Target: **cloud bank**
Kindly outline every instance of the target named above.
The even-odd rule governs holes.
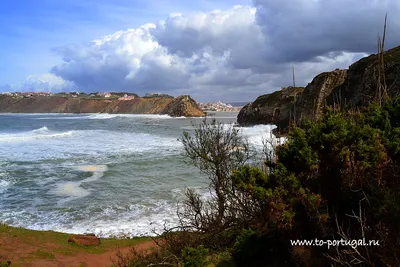
[[[186,15],[174,13],[164,20],[104,36],[85,45],[68,45],[51,50],[63,59],[63,63],[52,67],[49,74],[30,77],[20,85],[20,89],[32,91],[44,90],[55,91],[76,90],[88,92],[99,91],[128,91],[144,94],[148,92],[162,92],[174,95],[190,94],[199,100],[250,101],[259,95],[271,92],[283,86],[290,85],[292,79],[291,68],[295,66],[297,84],[306,85],[318,73],[339,68],[346,68],[355,61],[369,53],[375,53],[377,34],[382,31],[384,15],[389,10],[387,40],[387,48],[399,45],[400,16],[395,17],[400,11],[400,2],[396,0],[254,0],[254,6],[235,6],[227,10],[216,10],[209,12],[196,12]]]

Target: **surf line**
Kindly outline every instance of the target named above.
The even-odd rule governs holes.
[[[89,177],[81,181],[73,182],[69,182],[63,183],[58,185],[54,191],[54,194],[60,196],[76,198],[81,198],[90,195],[90,190],[81,187],[81,184],[95,181],[99,179],[104,176],[104,174],[108,169],[107,165],[84,165],[80,166],[74,166],[73,169],[84,172],[92,172],[92,176]]]

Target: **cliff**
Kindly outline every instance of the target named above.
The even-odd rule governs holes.
[[[288,124],[290,115],[292,111],[294,102],[299,96],[303,92],[304,88],[302,87],[288,87],[281,90],[273,93],[260,96],[255,101],[248,104],[241,109],[238,115],[237,120],[240,126],[249,126],[259,124],[274,124],[279,126],[283,126]]]
[[[187,101],[182,101],[182,97],[173,98],[169,97],[136,98],[131,100],[105,99],[75,98],[55,95],[51,96],[29,96],[31,97],[16,96],[0,95],[0,112],[3,113],[99,113],[122,114],[166,114],[172,116],[200,117],[206,115],[195,105],[191,104],[196,102],[188,96],[184,96]],[[167,108],[171,106],[179,106],[179,109]]]
[[[296,121],[300,121],[303,116],[311,120],[318,119],[322,116],[324,107],[326,106],[326,98],[331,95],[333,90],[344,82],[347,77],[347,70],[341,70],[337,69],[331,72],[325,72],[318,75],[313,79],[311,83],[307,85],[300,97],[298,98],[295,106],[296,108],[295,112],[296,116],[295,117]]]
[[[186,95],[182,96],[177,97],[167,105],[161,113],[162,114],[167,114],[174,117],[182,117],[180,116],[189,117],[200,117],[205,115],[203,111],[201,111],[196,101],[193,100],[190,96]]]
[[[237,119],[239,124],[243,126],[248,126],[258,124],[275,124],[282,130],[288,127],[289,119],[296,119],[296,123],[304,117],[312,120],[320,118],[326,106],[339,105],[349,107],[363,106],[375,99],[377,89],[378,55],[371,55],[360,60],[350,66],[348,70],[336,70],[319,74],[306,86],[302,92],[298,92],[297,97],[284,99],[282,91],[278,91],[271,94],[261,96],[254,102],[247,105],[240,111]],[[400,95],[400,46],[399,46],[384,52],[385,72],[385,77],[389,95],[394,96]]]
[[[349,67],[347,77],[343,83],[334,89],[332,93],[327,99],[328,105],[339,104],[343,106],[353,107],[366,105],[366,104],[375,99],[377,90],[378,72],[378,56],[374,54],[361,59],[353,64]],[[385,77],[389,95],[396,96],[400,94],[400,46],[387,50],[384,54],[384,61]]]

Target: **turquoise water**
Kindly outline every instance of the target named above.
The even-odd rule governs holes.
[[[192,124],[198,123],[203,119],[183,118],[173,118],[161,115],[55,114],[0,114],[0,222],[10,225],[42,230],[52,230],[70,233],[95,233],[100,236],[135,236],[152,234],[153,230],[160,231],[164,225],[173,226],[177,224],[176,211],[178,202],[183,199],[185,187],[195,188],[205,197],[209,196],[207,180],[199,171],[185,162],[180,141],[183,131],[193,129]],[[266,125],[243,129],[243,133],[253,145],[260,147],[262,138],[268,138],[271,127]],[[219,121],[228,124],[236,121],[236,113],[219,113],[215,116]]]

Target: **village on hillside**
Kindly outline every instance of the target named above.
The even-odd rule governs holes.
[[[209,102],[203,103],[199,102],[198,105],[202,111],[216,111],[235,112],[239,112],[242,107],[240,106],[232,106],[231,104],[227,104],[220,101],[215,101],[217,102]]]
[[[126,93],[120,93],[100,92],[85,94],[87,93],[75,92],[66,92],[56,93],[54,94],[50,92],[2,92],[4,93],[0,93],[0,94],[9,96],[20,97],[27,97],[56,96],[74,98],[91,98],[95,99],[102,98],[120,100],[120,101],[127,100],[131,100],[136,99],[134,98],[138,96],[136,94]]]
[[[84,99],[103,99],[124,101],[133,100],[139,97],[138,95],[133,93],[115,92],[98,92],[94,93],[72,92],[62,92],[58,93],[44,92],[4,92],[0,94],[15,97],[21,97],[25,98],[36,97],[50,97],[54,96],[71,98]],[[242,107],[240,106],[232,106],[231,104],[227,104],[220,101],[215,101],[213,102],[197,102],[200,109],[204,111],[216,111],[235,112],[239,112]],[[146,93],[142,98],[165,97],[173,97],[166,94],[160,93]]]

